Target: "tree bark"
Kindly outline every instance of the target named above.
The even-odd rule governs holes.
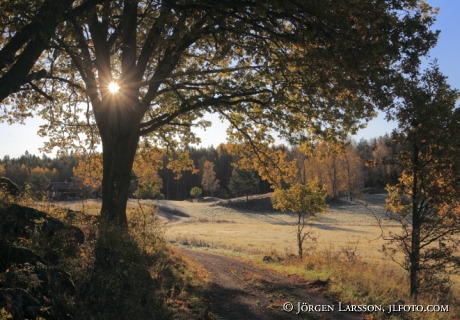
[[[101,216],[112,223],[123,227],[127,227],[127,221],[126,210],[129,194],[129,190],[132,172],[131,172],[138,141],[138,138],[129,136],[122,139],[116,139],[106,142],[103,141],[103,167],[102,196],[102,201]]]
[[[416,304],[418,299],[419,283],[420,259],[420,231],[421,226],[420,219],[420,212],[418,204],[419,204],[417,191],[419,163],[418,147],[414,142],[413,149],[414,147],[413,164],[413,175],[412,198],[412,227],[411,242],[410,265],[410,294],[412,303]]]
[[[303,257],[303,244],[302,233],[303,227],[301,227],[301,218],[302,214],[300,213],[298,213],[298,225],[297,234],[298,246],[298,250],[299,258],[302,259]]]
[[[135,104],[122,104],[112,100],[106,107],[112,108],[109,116],[100,120],[99,126],[100,130],[103,150],[103,170],[102,193],[102,201],[101,216],[103,221],[111,225],[121,227],[127,230],[128,225],[126,211],[133,164],[135,155],[139,140],[139,127],[141,116],[136,110]]]

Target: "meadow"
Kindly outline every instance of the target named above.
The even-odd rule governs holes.
[[[296,214],[277,211],[271,208],[269,195],[252,196],[250,203],[245,203],[243,198],[213,201],[208,198],[201,202],[182,201],[180,202],[163,200],[156,202],[162,214],[161,208],[174,209],[188,214],[191,217],[180,217],[169,220],[167,224],[166,239],[174,243],[182,243],[186,241],[211,247],[253,254],[263,254],[275,250],[280,254],[286,255],[297,254],[296,243]],[[380,262],[386,260],[379,251],[383,241],[380,237],[381,231],[377,224],[376,215],[383,218],[384,212],[384,195],[366,195],[364,199],[352,203],[344,201],[338,201],[330,204],[328,212],[313,219],[306,228],[317,241],[306,240],[305,247],[317,250],[330,249],[340,250],[344,247],[354,251],[366,260]],[[394,225],[386,225],[387,228],[394,229]]]
[[[323,293],[336,300],[354,304],[392,304],[397,300],[409,301],[408,292],[408,277],[398,265],[386,257],[381,250],[384,241],[381,236],[381,229],[378,225],[377,218],[382,218],[382,227],[387,231],[398,232],[399,227],[384,220],[386,194],[365,195],[353,202],[342,200],[329,203],[328,212],[311,220],[310,225],[306,229],[316,241],[308,239],[304,245],[304,258],[301,262],[297,257],[295,213],[277,211],[272,209],[269,194],[253,196],[247,204],[244,198],[225,200],[213,198],[203,198],[198,201],[191,200],[181,201],[159,200],[129,200],[130,209],[141,208],[146,212],[151,212],[154,207],[158,208],[156,215],[164,229],[164,239],[176,247],[210,252],[235,257],[256,265],[283,273],[296,274],[310,281],[322,280],[328,282],[327,290]],[[392,316],[392,319],[455,319],[460,304],[458,278],[453,278],[452,290],[449,295],[442,296],[435,294],[427,295],[419,302],[424,305],[442,303],[449,305],[449,313],[414,313]],[[63,203],[54,203],[53,206],[63,206],[75,210],[82,210],[91,214],[97,214],[100,203],[96,199]],[[372,315],[376,318],[387,319],[386,315]],[[262,261],[265,256],[271,257],[270,262]]]
[[[163,221],[165,229],[165,238],[172,244],[186,244],[249,254],[266,254],[275,250],[280,254],[287,255],[296,254],[296,213],[275,211],[271,205],[270,194],[253,196],[247,204],[244,197],[225,200],[214,198],[204,198],[198,201],[190,200],[183,201],[161,200],[129,200],[128,207],[134,209],[141,205],[145,211],[154,207],[159,207],[158,217]],[[364,195],[361,199],[351,202],[340,200],[330,203],[328,212],[312,219],[306,229],[310,231],[316,242],[306,240],[305,247],[317,250],[338,250],[348,248],[367,261],[382,263],[388,261],[379,250],[384,242],[381,236],[381,231],[377,221],[377,217],[384,219],[384,207],[386,194]],[[100,207],[100,200],[85,200],[53,203],[52,206],[63,206],[70,209],[97,215]],[[385,230],[397,231],[399,226],[383,221]]]

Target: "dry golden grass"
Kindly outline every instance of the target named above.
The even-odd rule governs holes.
[[[380,237],[381,231],[377,224],[376,215],[382,217],[385,195],[369,195],[354,203],[338,202],[331,204],[329,212],[312,221],[311,231],[318,242],[307,242],[304,247],[305,259],[301,261],[289,257],[297,254],[296,237],[295,214],[278,212],[271,208],[267,195],[254,197],[252,202],[245,204],[242,199],[234,199],[229,203],[223,200],[206,199],[202,202],[155,200],[130,200],[129,206],[133,211],[140,203],[146,211],[155,206],[160,208],[158,215],[165,227],[165,239],[174,244],[186,246],[193,246],[222,253],[241,256],[260,264],[263,256],[268,255],[283,258],[283,262],[265,265],[278,271],[298,274],[310,280],[321,279],[331,279],[328,294],[346,303],[385,304],[402,299],[409,302],[407,276],[395,263],[387,259],[379,250],[384,242]],[[444,314],[425,313],[421,314],[410,314],[405,316],[420,319],[450,319],[460,307],[458,278],[454,278],[453,294],[447,298],[451,305],[451,312]],[[75,210],[85,208],[87,212],[97,213],[101,204],[95,200],[56,203]],[[433,304],[438,301],[437,297],[426,297],[420,304]],[[386,230],[399,231],[398,225],[385,225]]]
[[[213,250],[223,253],[237,255],[282,272],[298,274],[310,280],[331,280],[326,293],[345,303],[360,304],[392,304],[401,299],[409,302],[409,290],[408,277],[400,267],[384,256],[380,249],[385,241],[380,237],[381,230],[377,223],[376,215],[382,217],[384,213],[384,203],[385,195],[370,195],[354,203],[338,202],[331,204],[329,212],[312,222],[311,231],[317,239],[316,243],[306,242],[304,251],[305,257],[303,261],[290,258],[291,254],[297,254],[296,239],[295,214],[281,213],[271,209],[259,199],[247,205],[236,200],[229,204],[225,202],[190,202],[160,201],[162,207],[167,206],[186,213],[191,217],[172,219],[168,216],[164,216],[167,228],[165,236],[170,242],[181,245],[201,247],[207,250]],[[452,293],[443,301],[449,301],[451,311],[447,313],[415,313],[405,314],[404,318],[425,319],[454,319],[455,315],[460,309],[458,278],[453,278],[454,282]],[[264,254],[282,258],[283,262],[266,264],[261,261]],[[439,296],[425,296],[419,302],[424,305],[439,303]],[[387,224],[383,227],[388,231],[398,232],[401,228],[396,225]],[[387,319],[389,315],[375,315],[380,319]],[[392,319],[403,318],[392,314]]]
[[[159,215],[166,227],[165,232],[165,238],[172,243],[185,243],[253,254],[265,253],[274,248],[284,254],[297,254],[296,239],[295,214],[279,212],[271,208],[269,195],[254,196],[248,204],[244,203],[244,198],[232,199],[230,203],[224,200],[206,198],[203,202],[160,200],[128,200],[128,210],[137,210],[140,204],[147,211],[154,207],[160,207]],[[384,242],[375,215],[382,217],[384,213],[384,193],[374,195],[367,195],[362,199],[352,203],[341,201],[330,204],[329,212],[312,220],[311,231],[313,236],[317,239],[317,243],[305,242],[305,248],[314,247],[319,250],[329,249],[339,251],[343,248],[352,248],[364,261],[382,263],[388,260],[380,251]],[[100,200],[88,200],[50,203],[52,207],[60,206],[92,215],[98,215],[100,208]],[[400,227],[393,225],[386,225],[385,229],[397,232]]]
[[[188,213],[190,218],[177,218],[165,216],[167,222],[166,239],[174,243],[192,242],[206,244],[211,247],[222,248],[249,253],[264,253],[275,247],[279,252],[297,254],[296,239],[295,214],[278,212],[262,204],[269,199],[266,197],[261,199],[255,199],[254,203],[262,202],[261,205],[239,203],[235,200],[229,204],[224,201],[212,202],[203,202],[173,201],[163,200],[155,202],[163,207],[167,206]],[[380,262],[386,258],[378,251],[384,242],[380,237],[381,232],[374,214],[383,214],[383,197],[379,195],[373,195],[370,202],[362,201],[350,204],[345,202],[341,202],[331,205],[328,213],[312,221],[311,232],[317,239],[317,243],[305,243],[306,248],[318,245],[318,249],[352,247],[366,260]],[[394,226],[386,227],[395,230]]]

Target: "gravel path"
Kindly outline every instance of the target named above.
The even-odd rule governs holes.
[[[199,251],[183,250],[190,258],[195,260],[199,263],[210,273],[211,283],[207,295],[210,301],[210,314],[209,319],[232,320],[247,319],[253,320],[298,319],[362,319],[363,315],[356,313],[339,312],[338,304],[326,299],[321,293],[322,286],[327,285],[325,282],[309,283],[307,281],[294,276],[283,275],[278,273],[253,266],[235,259]],[[298,302],[305,302],[312,306],[333,306],[334,311],[322,312],[301,312],[297,315]],[[293,303],[294,310],[290,313],[283,311],[283,304],[288,301]]]

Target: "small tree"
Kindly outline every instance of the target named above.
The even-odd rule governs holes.
[[[95,192],[100,193],[102,186],[102,155],[94,153],[82,157],[78,154],[76,157],[79,161],[77,166],[73,168],[73,172],[76,182],[81,186],[84,191],[85,196],[89,196],[88,192],[89,193]]]
[[[319,214],[327,212],[328,206],[326,203],[326,192],[319,187],[317,180],[309,180],[305,186],[297,182],[288,189],[276,189],[272,195],[272,199],[273,207],[282,211],[291,211],[297,213],[297,240],[299,257],[303,258],[303,244],[306,237],[311,235],[303,232],[308,220],[315,217]]]
[[[216,174],[214,170],[214,163],[207,160],[204,164],[202,183],[203,189],[211,193],[211,197],[213,197],[213,195],[214,191],[218,190],[220,181],[216,178]]]
[[[140,199],[164,199],[164,195],[160,192],[163,187],[163,181],[157,172],[163,166],[163,156],[158,150],[154,149],[152,150],[144,145],[144,146],[138,149],[133,166],[133,170],[139,184],[135,195]]]
[[[246,196],[246,202],[248,202],[248,196],[256,190],[259,182],[259,179],[255,177],[254,173],[251,171],[243,170],[237,169],[239,168],[234,168],[229,184],[229,189],[234,195],[243,194]]]
[[[190,195],[196,199],[202,194],[202,189],[198,187],[193,187],[190,192]]]

